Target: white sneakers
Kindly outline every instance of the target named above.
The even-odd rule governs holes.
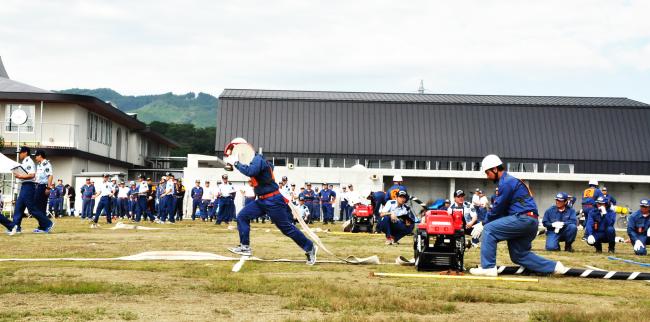
[[[483,276],[493,277],[497,277],[498,273],[497,272],[497,268],[495,267],[486,269],[478,267],[479,268],[471,268],[470,270],[470,274],[474,275]]]
[[[562,263],[558,261],[556,264],[554,271],[554,274],[565,274],[570,268],[565,267]]]
[[[95,229],[99,228],[99,224],[95,223],[92,223],[90,227],[91,229]]]

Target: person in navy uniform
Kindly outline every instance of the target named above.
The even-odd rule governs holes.
[[[322,189],[319,194],[323,216],[323,223],[326,224],[330,223],[334,225],[334,210],[332,206],[336,199],[336,194],[333,190],[329,189],[328,183],[323,183]]]
[[[112,182],[108,181],[110,175],[106,173],[103,176],[103,181],[98,185],[96,194],[95,198],[99,197],[99,199],[91,227],[92,228],[99,228],[98,220],[102,213],[102,211],[105,211],[106,219],[108,224],[112,224],[111,202],[111,198],[114,196],[115,192]]]
[[[316,197],[315,193],[312,187],[311,183],[307,182],[306,184],[306,188],[299,196],[303,196],[304,200],[305,198],[305,203],[309,210],[310,214],[309,221],[306,223],[311,224],[312,224],[314,220],[314,212],[315,214],[314,205],[314,201]]]
[[[348,194],[347,187],[343,184],[342,189],[340,196],[339,217],[339,221],[349,220],[348,219],[347,217],[349,204],[348,199]]]
[[[201,211],[203,211],[201,207],[201,201],[203,194],[203,189],[200,184],[200,180],[196,180],[195,183],[195,187],[192,188],[190,194],[191,199],[192,197],[192,213],[191,218],[193,222],[196,218],[196,212],[197,208]]]
[[[139,180],[137,187],[137,197],[136,214],[135,221],[140,223],[142,216],[148,217],[151,222],[155,221],[155,217],[149,203],[150,200],[153,200],[153,193],[149,185],[152,180],[145,180],[145,175],[140,175]]]
[[[608,188],[604,186],[601,189],[602,195],[607,197],[608,198],[611,205],[617,205],[617,201],[612,195],[608,193]]]
[[[82,209],[81,218],[84,219],[88,218],[88,219],[92,217],[93,206],[92,201],[94,200],[96,192],[94,185],[91,184],[91,178],[86,178],[86,182],[84,186],[82,186],[80,190],[82,199]]]
[[[597,253],[602,253],[602,243],[607,242],[609,247],[608,248],[608,253],[615,253],[615,240],[616,234],[614,226],[616,219],[616,214],[611,208],[608,200],[606,196],[601,196],[596,199],[596,207],[592,208],[588,214],[585,230],[588,244],[595,247]]]
[[[131,181],[128,193],[129,217],[132,221],[135,221],[137,202],[138,204],[138,190],[137,185],[135,181]]]
[[[21,225],[24,212],[26,208],[33,218],[37,219],[39,226],[33,231],[36,233],[49,233],[52,229],[54,224],[39,207],[35,204],[36,178],[36,166],[33,161],[29,156],[31,151],[29,147],[24,146],[19,149],[19,156],[22,168],[28,173],[15,175],[17,181],[21,186],[15,205],[13,217],[13,224],[12,229],[9,234],[14,235],[21,232]]]
[[[481,169],[485,172],[487,178],[498,185],[498,192],[492,208],[483,221],[473,226],[472,238],[478,238],[482,235],[480,254],[481,267],[469,269],[472,275],[497,276],[496,260],[497,242],[507,241],[511,261],[531,271],[545,274],[556,273],[564,273],[568,270],[559,262],[552,261],[537,255],[531,251],[532,243],[538,232],[538,210],[531,192],[526,184],[506,172],[503,163],[497,155],[488,155],[482,161]]]
[[[380,208],[387,202],[387,197],[385,191],[378,191],[372,192],[372,190],[366,198],[371,201],[370,202],[373,209],[373,215],[375,223],[377,223],[375,226],[375,232],[378,233],[379,229],[380,212]]]
[[[261,154],[256,153],[249,165],[239,162],[237,154],[233,154],[225,158],[226,163],[231,165],[243,174],[251,178],[257,199],[246,206],[241,210],[237,217],[237,228],[239,232],[240,241],[240,245],[230,249],[231,252],[249,257],[252,253],[250,245],[250,221],[255,218],[265,214],[269,215],[271,219],[278,229],[286,236],[292,239],[305,253],[307,257],[307,265],[314,265],[316,261],[316,257],[318,248],[298,229],[294,225],[290,219],[292,217],[288,202],[280,193],[279,187],[274,178],[272,163],[267,162]],[[246,144],[245,140],[239,138],[234,140],[230,144]]]
[[[234,212],[235,207],[234,200],[236,191],[232,183],[228,181],[228,175],[223,173],[222,177],[222,181],[217,187],[218,194],[216,204],[217,202],[217,218],[215,222],[216,225],[220,225],[223,221],[228,225],[232,219]]]
[[[650,245],[650,200],[646,199],[642,199],[640,202],[640,209],[631,215],[628,220],[627,232],[635,254],[643,256],[647,254],[646,245]]]
[[[183,208],[184,198],[186,192],[185,187],[182,182],[182,178],[181,180],[180,178],[175,180],[176,187],[175,200],[176,204],[175,205],[176,220],[178,221],[182,221],[184,216],[183,212]]]
[[[37,150],[34,156],[37,164],[36,169],[36,175],[35,179],[36,183],[36,189],[34,195],[34,201],[37,207],[45,214],[47,214],[48,198],[50,195],[50,189],[53,185],[53,170],[50,161],[46,159],[46,153],[42,150]]]
[[[555,196],[555,205],[546,210],[542,223],[546,229],[546,244],[545,249],[549,251],[559,251],[560,247],[559,242],[564,241],[565,243],[565,251],[569,252],[573,252],[572,245],[576,238],[578,224],[576,214],[574,210],[568,206],[569,198],[567,194],[562,191]]]
[[[64,213],[63,210],[63,204],[64,192],[65,188],[62,182],[62,179],[58,179],[56,187],[55,187],[58,191],[58,195],[59,199],[56,203],[55,214],[56,217],[62,217]]]
[[[393,185],[388,189],[386,193],[387,195],[387,200],[395,200],[398,192],[400,191],[404,191],[408,192],[407,188],[403,185],[403,180],[401,176],[397,175],[393,177]]]
[[[48,216],[56,218],[59,207],[60,197],[60,192],[53,183],[49,188],[49,192],[48,205],[49,212]]]
[[[380,213],[381,218],[378,224],[380,232],[384,233],[386,237],[386,245],[399,244],[399,240],[413,231],[415,220],[415,216],[411,210],[410,207],[405,204],[409,197],[406,191],[402,190],[396,194],[396,199],[387,201],[385,205],[381,208]]]

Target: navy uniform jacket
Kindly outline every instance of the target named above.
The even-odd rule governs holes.
[[[267,162],[261,154],[256,153],[256,154],[252,161],[247,165],[237,162],[234,163],[235,168],[243,174],[251,178],[251,179],[256,196],[260,196],[279,191],[279,187],[274,178],[273,170],[273,166]]]
[[[304,191],[299,194],[304,198],[306,203],[313,203],[313,202],[315,199],[316,198],[315,193],[313,189],[305,189]]]
[[[595,200],[599,199],[597,198],[604,195],[603,194],[599,188],[595,187],[590,187],[586,189],[585,189],[583,193],[582,202],[583,205],[586,204],[594,206],[595,204]]]
[[[616,221],[616,214],[611,209],[607,209],[607,213],[604,215],[602,215],[600,209],[596,208],[592,208],[589,214],[586,224],[586,228],[585,228],[587,236],[592,235],[596,232],[605,233],[607,227],[613,227]],[[597,224],[597,229],[595,229],[595,224]]]
[[[552,223],[560,221],[560,222],[564,222],[565,225],[570,224],[577,225],[577,221],[576,212],[572,208],[566,207],[564,211],[560,212],[556,206],[552,206],[544,213],[543,224],[546,228],[550,230],[554,229]]]
[[[640,211],[637,211],[628,217],[628,223],[627,232],[631,240],[631,243],[634,244],[636,240],[640,240],[640,237],[647,236],[647,232],[650,227],[650,216],[644,217],[643,216]]]
[[[319,193],[320,199],[322,204],[327,204],[331,203],[332,198],[336,198],[336,193],[332,190],[328,189],[324,189]]]
[[[49,199],[51,200],[55,200],[61,197],[61,192],[56,187],[52,189],[50,189]]]
[[[394,184],[394,185],[390,187],[387,191],[386,196],[386,200],[395,200],[397,197],[397,193],[400,191],[404,191],[408,192],[406,187],[402,185],[398,184]]]
[[[81,189],[82,199],[91,199],[92,196],[96,194],[96,190],[94,186],[95,185],[83,185]]]
[[[498,193],[493,203],[493,206],[489,214],[487,214],[484,220],[484,224],[501,217],[523,213],[532,212],[537,213],[537,206],[528,187],[520,180],[504,172],[498,183]]]
[[[192,188],[191,193],[191,198],[195,200],[201,200],[203,195],[203,188],[201,187],[196,187],[196,186]]]

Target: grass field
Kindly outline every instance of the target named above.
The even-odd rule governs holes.
[[[375,271],[413,273],[415,268],[392,265],[358,266],[335,264],[320,264],[310,267],[302,263],[273,263],[247,262],[239,273],[230,272],[234,262],[84,261],[80,262],[0,262],[0,321],[98,321],[121,320],[148,321],[211,321],[220,320],[263,321],[576,321],[643,321],[650,317],[650,283],[639,281],[610,281],[557,277],[540,277],[539,283],[371,278],[368,273]],[[22,236],[0,236],[3,258],[84,257],[116,257],[156,250],[204,251],[230,256],[225,248],[238,243],[237,231],[201,222],[184,221],[175,225],[155,226],[167,229],[153,231],[89,229],[89,224],[76,218],[58,219],[55,234],[37,235],[28,232],[34,228],[35,220],[25,218]],[[412,256],[411,238],[406,237],[400,246],[384,246],[381,236],[361,235],[322,235],[323,242],[338,254],[362,256],[378,255],[383,263],[393,263],[398,255]],[[304,259],[303,251],[269,224],[254,224],[251,236],[255,256],[266,258],[283,258]],[[644,269],[633,265],[608,261],[604,254],[596,254],[582,242],[575,242],[576,253],[538,251],[543,248],[543,238],[538,238],[533,245],[539,254],[561,261],[567,266],[583,268],[587,265],[618,271],[636,271]],[[627,258],[635,258],[629,245],[617,244],[617,256]],[[478,265],[478,251],[472,248],[466,255],[466,267]],[[499,264],[510,264],[505,247],[499,247]],[[318,259],[328,259],[323,252]]]

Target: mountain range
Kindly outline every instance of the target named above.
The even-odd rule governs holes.
[[[185,94],[177,95],[170,92],[166,94],[130,96],[121,94],[116,91],[109,88],[87,89],[73,88],[60,91],[58,93],[87,95],[96,97],[104,101],[109,101],[122,111],[130,113],[136,113],[138,119],[146,123],[150,123],[155,121],[169,123],[193,124],[197,128],[214,127],[216,124],[216,117],[218,105],[218,99],[214,96],[201,92],[197,94],[192,92]]]

